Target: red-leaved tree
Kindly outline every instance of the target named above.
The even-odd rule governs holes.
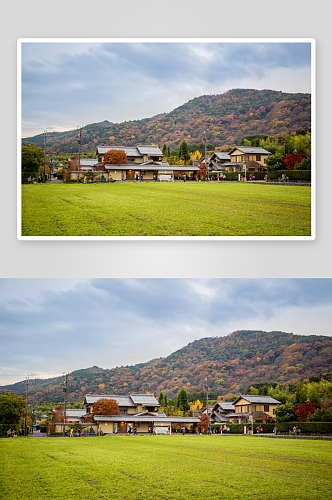
[[[68,160],[69,168],[69,170],[73,171],[77,171],[78,169],[78,158],[75,154],[73,157]]]
[[[198,417],[200,421],[199,427],[201,432],[202,432],[206,433],[208,430],[208,426],[210,421],[210,417],[209,416],[205,414],[202,414]]]
[[[61,406],[59,406],[52,410],[53,420],[53,422],[58,423],[63,423],[64,419],[64,407],[60,405]],[[68,419],[66,415],[66,423]]]
[[[296,164],[301,162],[305,155],[297,153],[295,154],[290,154],[286,155],[286,156],[283,162],[284,162],[286,169],[291,170],[293,170]]]
[[[307,420],[308,415],[315,412],[317,408],[317,404],[315,403],[306,403],[304,404],[299,404],[296,410],[295,409],[295,413],[297,416],[298,421],[302,421],[303,422]]]
[[[102,398],[93,404],[93,409],[92,411],[93,415],[118,415],[120,414],[119,410],[119,406],[116,400],[104,398]]]
[[[115,149],[109,151],[105,153],[103,161],[103,165],[110,164],[127,164],[128,162],[126,153],[124,151]]]

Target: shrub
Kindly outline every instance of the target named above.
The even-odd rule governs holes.
[[[243,424],[226,424],[226,426],[230,428],[230,433],[233,434],[243,434]]]
[[[48,431],[47,426],[46,424],[40,424],[39,427],[40,432],[43,432],[44,433]]]
[[[226,176],[226,181],[236,181],[238,180],[238,176],[239,174],[243,176],[244,178],[244,171],[242,172],[224,172],[224,173]],[[266,175],[266,172],[248,172],[247,170],[246,175],[246,179],[249,180],[251,174],[255,175],[255,180],[263,180],[265,175]]]
[[[60,173],[56,175],[57,179],[59,180],[63,180],[64,176],[63,177],[63,173]]]
[[[318,409],[313,413],[309,414],[307,420],[309,422],[332,422],[332,408],[328,409],[320,408],[322,409]]]
[[[294,421],[292,422],[280,422],[276,424],[277,432],[288,433],[290,428],[292,430],[294,426],[297,426],[300,430],[302,434],[315,435],[332,435],[332,423],[328,422],[302,422]]]
[[[301,182],[311,182],[311,170],[276,170],[274,171],[268,171],[267,174],[267,180],[276,180],[281,179],[283,174],[288,176],[289,181]]]

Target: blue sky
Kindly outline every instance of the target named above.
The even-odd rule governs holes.
[[[143,362],[159,357],[164,357],[193,341],[200,338],[226,335],[234,331],[243,329],[268,331],[275,330],[304,335],[331,335],[332,305],[332,279],[0,279],[0,384],[4,385],[24,379],[26,375],[37,374],[41,379],[95,365],[106,368]]]
[[[120,122],[150,117],[159,113],[168,112],[196,97],[209,94],[219,94],[234,88],[272,89],[287,92],[311,92],[311,63],[309,43],[210,43],[206,41],[187,43],[144,42],[137,43],[91,42],[61,43],[51,42],[26,42],[22,43],[22,136],[27,137],[42,133],[47,127],[53,127],[55,131],[67,130],[101,121]]]

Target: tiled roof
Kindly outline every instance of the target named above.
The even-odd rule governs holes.
[[[198,417],[174,417],[152,416],[143,416],[127,415],[123,416],[101,415],[94,416],[96,421],[110,421],[117,422],[115,421],[126,422],[153,422],[157,423],[159,422],[170,423],[199,423],[200,421]]]
[[[131,394],[130,397],[135,404],[142,404],[145,406],[159,406],[159,402],[158,401],[153,395],[145,394]]]
[[[246,154],[271,154],[270,152],[266,150],[261,147],[246,147],[238,146],[234,148],[233,149],[230,153],[231,153],[236,150],[238,150]]]
[[[127,156],[131,157],[134,156],[139,157],[143,155],[138,151],[139,150],[135,147],[131,147],[131,146],[126,147],[122,146],[105,146],[107,147],[102,146],[98,146],[97,150],[98,154],[104,154],[109,151],[112,150],[120,150],[125,152]]]
[[[117,401],[118,405],[123,407],[124,406],[128,407],[131,406],[136,406],[131,399],[130,396],[114,395],[91,395],[89,394],[85,396],[86,403],[88,404],[92,404],[99,400],[100,399],[112,399]]]
[[[280,402],[274,399],[269,396],[263,396],[257,395],[259,396],[251,395],[240,395],[234,403],[237,403],[240,399],[244,399],[250,403],[257,404],[280,404]]]
[[[85,400],[87,404],[92,404],[101,399],[113,399],[117,401],[119,407],[132,407],[138,405],[136,404],[141,404],[145,406],[159,406],[158,400],[152,395],[146,394],[132,394],[127,396],[119,395],[93,395],[89,394],[85,396]]]
[[[158,146],[144,145],[137,145],[137,147],[138,151],[142,154],[147,154],[150,156],[163,156],[163,154],[161,150],[160,150]]]
[[[218,152],[214,153],[217,157],[219,159],[229,159],[231,158],[229,154],[224,152]]]
[[[140,145],[136,146],[97,146],[97,154],[104,154],[111,150],[120,150],[125,152],[127,156],[131,157],[135,156],[138,157],[143,156],[144,153],[150,156],[163,156],[162,152],[158,146],[146,145]]]

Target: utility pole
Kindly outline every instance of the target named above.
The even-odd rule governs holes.
[[[51,136],[51,134],[45,128],[44,135],[44,166],[43,181],[45,184],[46,174],[46,142],[47,134],[50,138]],[[50,128],[52,128],[51,126]]]
[[[25,430],[24,435],[26,436],[28,434],[27,430],[27,426],[28,408],[28,386],[29,376],[27,376],[26,379],[26,404],[25,421]]]
[[[205,379],[206,383],[205,387],[206,391],[206,407],[207,417],[208,415],[208,379],[209,375],[207,375],[207,377]]]
[[[65,387],[63,387],[64,397],[64,406],[63,429],[63,435],[65,438],[65,428],[66,416],[66,412],[67,394],[67,388],[68,374],[66,374],[65,377]]]
[[[78,163],[78,171],[77,182],[79,182],[80,168],[80,162],[81,146],[81,141],[82,127],[80,127],[78,137],[79,137],[77,141],[79,145]]]
[[[204,136],[203,141],[205,145],[205,164],[207,171],[207,176],[208,174],[208,167],[207,163],[206,148],[206,131],[204,131]]]
[[[29,374],[26,378],[26,404],[25,421],[25,433],[23,434],[27,435],[28,433],[28,427],[27,423],[28,415],[28,391],[29,383],[33,384],[33,382],[30,378],[29,380]]]

